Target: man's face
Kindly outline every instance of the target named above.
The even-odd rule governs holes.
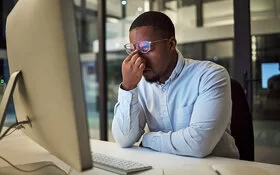
[[[143,75],[147,81],[151,82],[155,82],[160,81],[158,82],[164,83],[168,78],[172,72],[172,71],[174,67],[174,57],[172,61],[171,50],[175,47],[171,47],[170,40],[159,41],[161,42],[152,43],[151,46],[151,50],[147,53],[139,55],[144,59],[145,59],[146,66],[143,72]],[[132,30],[129,32],[130,43],[134,44],[138,43],[142,41],[152,41],[150,42],[161,40],[167,38],[163,38],[161,32],[157,31],[159,30],[154,30],[154,28],[149,26],[142,26],[144,27],[139,27]]]

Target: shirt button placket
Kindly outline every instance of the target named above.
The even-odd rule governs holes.
[[[170,131],[172,129],[170,121],[168,114],[167,105],[167,100],[166,102],[167,96],[167,88],[165,87],[163,87],[162,90],[161,104],[163,105],[161,105],[162,111],[162,115],[165,128],[165,130]]]

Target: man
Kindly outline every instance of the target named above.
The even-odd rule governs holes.
[[[142,14],[135,19],[131,25],[129,35],[130,43],[125,45],[126,50],[129,54],[122,64],[122,75],[123,80],[119,88],[118,101],[114,110],[114,117],[112,125],[112,132],[115,139],[122,147],[130,147],[143,136],[142,142],[142,146],[150,148],[154,150],[173,154],[200,157],[204,157],[210,154],[223,157],[238,158],[239,154],[233,138],[230,133],[231,107],[231,100],[230,79],[228,73],[223,67],[208,61],[200,61],[189,59],[185,59],[176,48],[176,43],[174,26],[169,17],[162,13],[150,11]],[[150,132],[144,134],[144,128],[147,123]]]

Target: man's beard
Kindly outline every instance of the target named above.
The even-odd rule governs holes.
[[[148,77],[144,76],[144,77],[146,81],[152,83],[160,81],[159,80],[159,75],[155,75],[151,77]]]

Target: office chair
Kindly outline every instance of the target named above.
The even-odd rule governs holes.
[[[263,119],[270,120],[279,120],[280,118],[280,107],[279,109],[280,103],[280,74],[272,76],[268,80],[268,92],[266,96],[266,100],[261,110],[261,113],[263,117],[266,117]]]
[[[231,133],[235,140],[235,142],[240,154],[240,160],[243,160],[254,161],[254,139],[253,128],[252,117],[247,100],[244,90],[238,81],[231,79],[231,84],[232,106],[232,110],[231,129]]]

